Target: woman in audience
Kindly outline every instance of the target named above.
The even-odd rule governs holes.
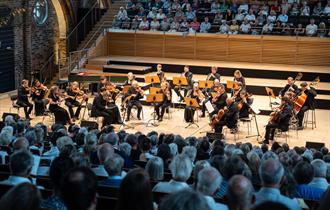
[[[150,181],[159,181],[163,180],[164,176],[164,165],[163,160],[159,157],[153,157],[148,161],[146,165],[145,170],[149,175],[150,179]]]
[[[171,150],[168,144],[161,144],[158,148],[157,152],[157,156],[161,158],[163,160],[164,168],[167,169],[169,168],[169,165],[171,161]]]
[[[0,201],[0,209],[5,210],[39,210],[39,207],[41,199],[41,194],[37,187],[36,186],[29,183],[22,183],[12,188],[4,195],[2,197]]]
[[[153,204],[152,197],[151,187],[148,174],[142,169],[133,169],[128,173],[122,181],[120,186],[118,203],[117,204],[117,210],[152,210],[156,209]]]

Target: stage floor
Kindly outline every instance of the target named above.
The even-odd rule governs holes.
[[[199,118],[197,123],[199,127],[193,125],[186,129],[187,124],[184,120],[183,109],[171,108],[170,111],[170,120],[168,114],[165,114],[163,122],[159,123],[159,127],[147,126],[148,120],[152,119],[153,108],[149,106],[143,106],[143,113],[144,119],[140,121],[132,119],[127,124],[134,127],[125,129],[128,132],[133,133],[139,131],[146,134],[147,133],[154,130],[160,133],[170,133],[179,134],[184,137],[193,136],[199,137],[202,136],[211,129],[209,125],[208,118]],[[289,133],[288,143],[291,147],[296,146],[305,146],[306,141],[319,142],[325,143],[328,148],[330,147],[330,110],[318,110],[316,112],[317,128],[312,129],[310,125],[303,130],[297,132],[292,129]],[[258,144],[257,137],[246,138],[247,134],[247,124],[240,123],[239,132],[237,142],[250,142],[253,144]],[[7,94],[2,94],[0,97],[0,111],[1,117],[4,112],[9,112],[12,103],[11,102]],[[257,118],[258,126],[261,136],[263,136],[265,131],[264,126],[268,123],[269,116],[258,115]],[[228,130],[226,133],[227,142],[234,143],[234,135]],[[31,122],[32,125],[42,121],[43,117],[31,117],[35,118]],[[255,135],[257,134],[255,122],[253,120],[252,125],[252,134],[250,131],[250,135]],[[43,122],[49,126],[53,123],[49,117],[46,117]],[[277,141],[281,143],[285,142],[284,136],[277,137]],[[24,117],[23,109],[21,109],[19,115]],[[88,118],[87,109],[84,117],[87,121]],[[120,129],[120,125],[114,125],[117,131]],[[16,113],[16,109],[12,109],[12,112]],[[92,102],[92,98],[90,98],[88,102]],[[96,121],[92,117],[90,121]],[[78,120],[77,124],[81,124]]]

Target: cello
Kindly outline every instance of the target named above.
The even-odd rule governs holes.
[[[214,129],[216,125],[220,122],[223,117],[225,113],[225,110],[224,109],[220,109],[217,114],[213,116],[211,120],[210,125],[212,128],[213,129]]]

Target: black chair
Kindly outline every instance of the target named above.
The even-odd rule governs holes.
[[[14,186],[8,185],[6,185],[0,184],[0,198],[5,194],[9,191],[8,190],[12,188]]]
[[[114,187],[102,185],[98,185],[97,190],[97,191],[100,196],[111,197],[115,198],[119,197],[119,189],[118,187]]]
[[[98,210],[115,209],[116,209],[117,201],[119,199],[111,197],[98,196],[97,199],[97,205],[96,209]]]
[[[48,177],[44,177],[38,176],[36,179],[36,183],[38,186],[42,186],[46,189],[53,189],[53,184],[50,178]]]
[[[145,167],[147,163],[146,161],[134,160],[134,164],[138,166],[138,167],[145,168]]]
[[[10,112],[13,112],[11,110],[13,109],[11,108],[17,109],[17,114],[19,114],[20,107],[21,108],[23,107],[19,105],[15,102],[17,102],[18,96],[16,95],[12,95],[11,94],[10,99],[12,103],[12,107],[10,107]]]
[[[168,193],[158,192],[154,192],[152,193],[153,195],[153,201],[158,204],[161,203],[161,202],[165,197],[169,195]]]

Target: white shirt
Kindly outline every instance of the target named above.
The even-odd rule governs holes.
[[[243,21],[245,16],[243,15],[245,14],[240,13],[242,14],[236,14],[235,16],[235,20],[239,21]]]
[[[241,31],[244,33],[248,33],[250,31],[251,27],[249,23],[248,24],[242,23],[240,27]]]
[[[329,16],[330,14],[330,5],[328,5],[326,6],[325,7],[323,12],[324,14]]]
[[[150,29],[152,30],[156,30],[159,29],[160,25],[159,21],[151,21],[150,25]]]
[[[31,182],[28,178],[19,176],[15,176],[11,175],[12,176],[9,176],[7,180],[1,181],[0,184],[9,185],[14,185],[12,186],[18,185],[22,183],[31,183]]]
[[[239,11],[240,9],[242,13],[246,14],[248,12],[249,6],[248,4],[241,4],[238,9]]]
[[[157,17],[157,13],[156,15],[153,11],[150,11],[147,16],[147,18],[154,19],[152,18]]]
[[[206,198],[207,203],[209,206],[211,210],[228,210],[228,207],[226,205],[219,203],[215,202],[213,197],[209,196],[204,196],[205,200]]]
[[[255,21],[255,15],[253,14],[248,14],[244,17],[249,21]]]
[[[222,24],[221,26],[220,24],[219,32],[223,34],[227,33],[229,30],[229,26],[226,24]]]
[[[162,14],[158,13],[157,14],[156,18],[159,20],[161,20],[165,18],[165,14],[163,12]]]
[[[211,24],[209,22],[205,23],[207,22],[202,22],[200,26],[200,32],[203,33],[207,33],[210,28],[211,28]]]
[[[155,185],[153,189],[153,192],[157,192],[170,193],[178,191],[184,189],[189,188],[189,185],[187,183],[183,182],[179,182],[172,180],[168,181],[170,182],[160,182]]]
[[[269,15],[267,18],[267,20],[273,23],[276,22],[277,17],[275,16],[277,15]]]
[[[145,30],[149,28],[149,22],[147,21],[143,22],[145,21],[141,21],[139,25],[139,29]]]
[[[126,10],[121,10],[123,11],[119,11],[117,15],[118,19],[122,20],[126,19],[127,15],[127,14]]]
[[[103,165],[99,165],[96,167],[92,168],[93,173],[94,172],[96,176],[101,177],[108,177],[108,174]],[[124,171],[121,172],[121,177],[123,178],[125,177],[127,173]]]
[[[327,189],[329,185],[329,184],[325,178],[318,177],[314,177],[313,179],[308,185],[313,187],[325,190],[327,190]]]
[[[312,35],[316,34],[318,27],[316,24],[311,25],[313,24],[308,24],[306,27],[306,34],[308,35]]]

